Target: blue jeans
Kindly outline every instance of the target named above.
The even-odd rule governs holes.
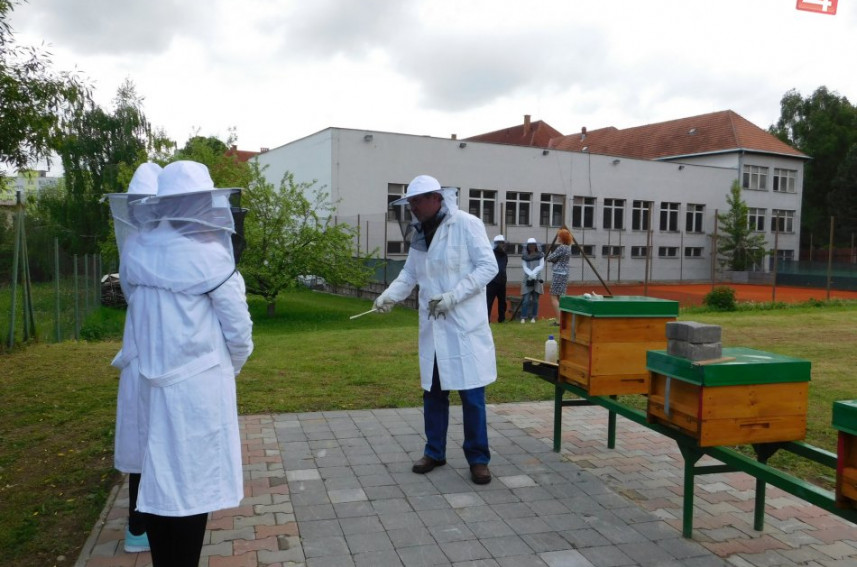
[[[490,455],[487,434],[487,423],[485,403],[485,387],[481,387],[468,390],[459,390],[459,395],[462,403],[464,435],[463,449],[467,460],[470,465],[490,463]],[[423,391],[425,433],[427,438],[424,454],[435,460],[445,460],[449,413],[449,391],[441,390],[437,364],[435,360],[431,391]]]
[[[535,291],[533,291],[523,296],[522,300],[521,311],[521,319],[534,319],[538,316],[539,296]]]

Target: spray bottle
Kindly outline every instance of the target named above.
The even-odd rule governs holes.
[[[558,361],[558,344],[553,335],[549,335],[548,339],[545,343],[545,350],[544,361],[556,364]]]

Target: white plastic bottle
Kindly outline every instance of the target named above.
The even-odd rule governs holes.
[[[558,344],[553,335],[549,335],[548,339],[545,343],[545,350],[544,361],[556,364],[558,361]]]

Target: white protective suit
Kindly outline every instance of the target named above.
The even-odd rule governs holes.
[[[247,306],[243,278],[235,271],[231,245],[218,232],[186,230],[188,222],[163,220],[145,224],[136,238],[126,240],[121,252],[120,278],[127,293],[128,308],[138,355],[142,402],[148,409],[148,423],[137,510],[162,516],[188,516],[238,506],[243,496],[243,479],[235,383],[235,377],[252,351],[251,322]]]
[[[487,316],[485,287],[498,272],[497,263],[483,224],[478,218],[458,209],[453,198],[444,190],[444,204],[448,211],[446,217],[437,228],[427,252],[411,247],[404,268],[385,292],[390,299],[400,302],[408,297],[415,285],[419,285],[419,349],[421,384],[424,390],[431,390],[434,360],[436,355],[442,390],[466,390],[486,386],[496,380],[496,354]],[[429,299],[451,291],[455,299],[455,306],[443,317],[429,319],[428,306]]]
[[[147,409],[140,404],[139,388],[140,380],[136,346],[133,336],[132,317],[126,313],[122,347],[111,363],[120,373],[118,390],[114,450],[114,467],[124,473],[141,473],[146,432],[148,428]],[[150,162],[139,165],[128,187],[128,195],[135,195],[134,199],[156,194],[158,176],[162,169],[159,165]],[[117,239],[137,237],[135,233],[126,236],[117,233]]]

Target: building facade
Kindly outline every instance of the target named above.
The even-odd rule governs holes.
[[[721,267],[715,260],[716,214],[726,212],[731,185],[737,179],[743,186],[742,196],[751,210],[748,220],[782,259],[797,259],[801,194],[804,157],[740,148],[674,156],[638,157],[604,151],[597,153],[587,146],[574,147],[572,137],[559,137],[548,145],[528,146],[351,129],[329,128],[255,156],[265,168],[266,178],[276,186],[288,170],[298,183],[315,181],[336,207],[337,221],[358,228],[354,253],[402,261],[408,252],[398,223],[410,220],[406,210],[389,210],[387,204],[403,195],[410,180],[418,174],[433,174],[443,185],[459,188],[459,207],[483,219],[489,239],[502,233],[510,244],[509,283],[520,280],[520,252],[529,237],[549,246],[560,226],[570,227],[576,243],[569,281],[654,281],[705,281],[720,276]],[[767,260],[758,269],[765,272],[771,264]]]

